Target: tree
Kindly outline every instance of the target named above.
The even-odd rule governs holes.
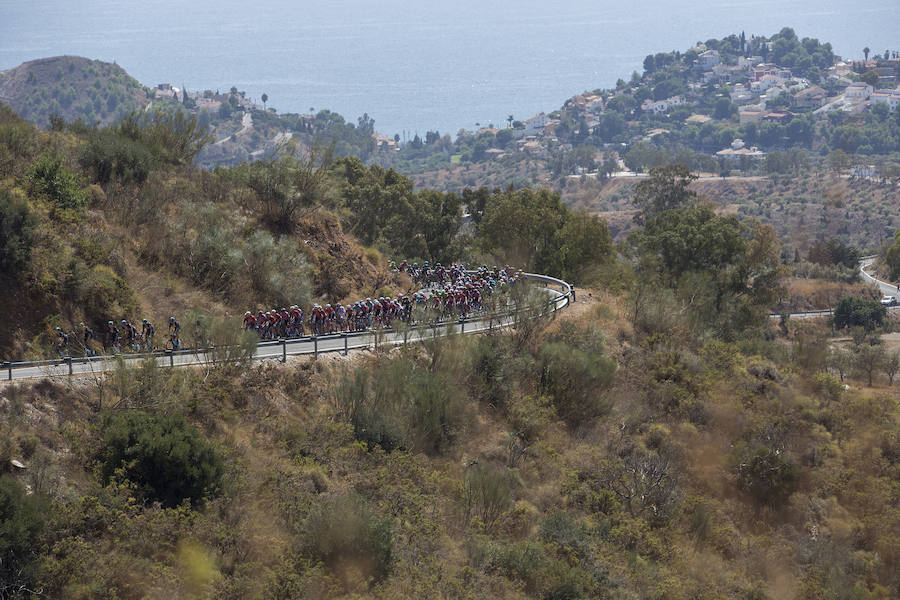
[[[632,202],[642,210],[636,218],[643,221],[668,210],[686,208],[695,204],[698,199],[697,193],[689,189],[690,184],[698,178],[683,163],[652,168],[650,172],[650,177],[635,185]]]
[[[728,97],[722,97],[717,99],[714,105],[714,118],[721,120],[728,119],[737,112],[737,108]]]
[[[38,223],[37,217],[31,211],[26,202],[11,195],[7,190],[3,189],[0,193],[0,273],[13,277],[17,276],[27,265],[31,254],[33,232]]]
[[[877,72],[873,70],[869,70],[860,75],[859,79],[865,83],[874,87],[877,86],[879,80],[879,76]]]
[[[858,347],[854,355],[854,365],[859,372],[867,377],[867,384],[870,388],[873,384],[874,373],[882,368],[885,359],[883,346],[864,343]]]
[[[887,249],[885,255],[885,261],[890,270],[890,276],[892,280],[900,279],[900,228],[895,232],[894,241]]]
[[[288,233],[293,231],[299,213],[301,209],[310,207],[320,202],[324,191],[333,148],[323,149],[311,148],[303,159],[288,155],[266,161],[258,161],[243,164],[233,170],[232,175],[240,182],[248,186],[255,194],[255,206],[260,213],[263,220],[276,233]]]
[[[77,175],[63,165],[61,158],[44,153],[32,165],[27,174],[30,190],[34,193],[39,194],[58,207],[65,209],[80,210],[87,203],[88,195],[81,187]]]
[[[799,474],[799,468],[787,458],[783,447],[766,440],[751,444],[743,444],[737,448],[735,469],[737,473],[739,487],[763,504],[777,506],[784,502],[793,492],[796,486]]]
[[[863,48],[863,50],[864,56],[866,61],[868,61],[868,57],[870,53],[870,48],[867,46]]]
[[[847,296],[840,299],[835,307],[833,316],[834,326],[837,330],[857,326],[862,327],[868,333],[881,326],[886,315],[886,308],[878,301]]]
[[[36,577],[38,568],[38,536],[44,529],[48,507],[43,498],[36,494],[27,494],[24,488],[12,477],[2,476],[0,480],[0,598],[25,598],[40,595],[40,593],[33,594],[31,588]]]
[[[507,119],[508,127],[511,128],[513,124],[514,120],[514,116],[511,114],[510,113],[507,117]]]
[[[759,324],[770,306],[778,296],[783,272],[780,262],[780,245],[773,228],[753,221],[743,222],[733,216],[717,216],[710,206],[664,211],[648,220],[643,230],[632,234],[628,240],[641,258],[639,277],[659,278],[662,284],[675,292],[682,304],[681,312],[693,319],[692,327],[698,331],[710,328],[718,335],[729,337],[750,326]]]
[[[495,255],[500,261],[575,281],[588,274],[590,268],[602,265],[612,253],[612,241],[606,223],[596,217],[572,211],[561,202],[559,194],[545,189],[537,191],[529,188],[495,193],[484,199],[484,209],[477,228],[477,243],[484,252]]]
[[[647,516],[649,521],[654,525],[662,524],[671,519],[679,501],[677,471],[667,456],[640,450],[632,445],[621,457],[613,457],[604,462],[600,468],[596,486],[614,494],[632,517]]]
[[[268,99],[268,95],[265,93],[263,93],[261,97],[261,101],[263,102],[264,106],[264,111],[266,108],[266,104]]]
[[[887,355],[884,359],[882,366],[886,375],[888,376],[890,385],[892,386],[895,377],[900,370],[900,353],[895,351]]]
[[[159,501],[167,507],[174,507],[186,499],[196,502],[216,492],[224,469],[222,462],[212,445],[178,415],[160,417],[138,411],[105,414],[102,425],[103,442],[99,455],[102,476],[107,481],[121,477],[133,483],[146,498]]]

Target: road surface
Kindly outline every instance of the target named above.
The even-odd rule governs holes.
[[[860,262],[860,272],[863,280],[877,285],[883,295],[900,296],[900,289],[895,285],[877,279],[868,273],[865,269],[873,263],[874,259],[872,258],[866,258]]]

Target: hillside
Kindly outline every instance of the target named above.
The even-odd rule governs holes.
[[[109,124],[136,109],[142,108],[148,104],[148,96],[144,87],[117,65],[75,56],[61,56],[30,61],[12,69],[0,72],[0,102],[6,104],[25,119],[41,126],[47,126],[52,115],[58,115],[68,122],[78,119],[90,125],[98,121],[102,124]]]
[[[894,231],[900,226],[900,208],[894,200],[898,191],[894,185],[874,179],[853,179],[810,170],[802,171],[793,176],[757,177],[701,177],[690,188],[718,204],[722,211],[758,219],[774,226],[791,255],[795,250],[803,254],[818,240],[838,238],[869,253],[875,253],[882,244],[893,238]],[[641,178],[617,177],[606,181],[571,179],[561,187],[562,197],[568,204],[600,215],[607,220],[614,235],[620,239],[635,226],[632,219],[636,209],[632,201],[634,187]]]

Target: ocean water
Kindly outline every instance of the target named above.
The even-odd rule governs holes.
[[[691,2],[652,0],[625,2],[578,0],[556,3],[527,0],[400,1],[396,0],[269,0],[263,3],[233,0],[0,0],[0,71],[32,59],[67,54],[116,62],[145,85],[167,82],[193,90],[225,90],[234,85],[256,99],[266,92],[270,105],[285,113],[329,108],[352,120],[367,112],[382,133],[408,135],[433,130],[455,133],[458,129],[505,122],[508,115],[520,118],[559,108],[564,100],[581,91],[610,87],[640,68],[645,54],[691,47],[695,42],[737,33],[770,35],[789,25],[800,35],[831,42],[837,54],[860,59],[865,45],[879,53],[888,48],[900,51],[900,0],[867,0],[862,4],[839,0],[695,0]]]

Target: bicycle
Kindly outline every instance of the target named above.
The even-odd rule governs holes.
[[[177,335],[173,333],[169,335],[165,345],[165,350],[170,351],[176,351],[180,349],[181,345],[180,340]]]

